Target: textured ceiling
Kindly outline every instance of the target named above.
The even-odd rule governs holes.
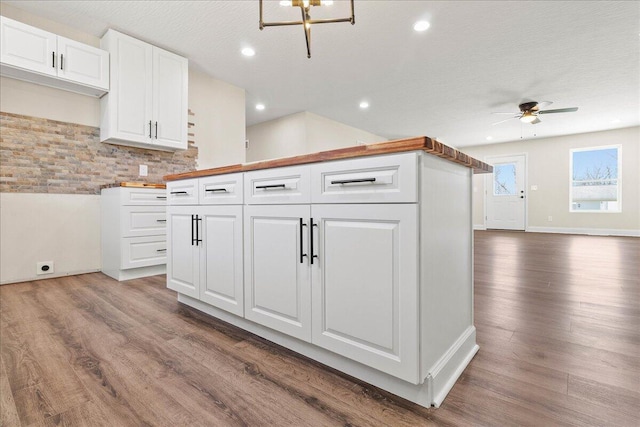
[[[390,138],[428,134],[456,147],[486,144],[488,135],[496,142],[587,132],[640,125],[640,1],[355,1],[356,26],[345,23],[313,26],[312,31],[312,59],[307,59],[301,26],[258,29],[258,0],[236,1],[2,1],[21,9],[99,37],[111,27],[188,57],[192,67],[247,90],[247,125],[306,110]],[[506,116],[491,115],[492,111],[517,111],[518,103],[530,100],[555,102],[550,108],[580,107],[578,112],[543,116],[537,125],[522,124],[517,120],[491,125]],[[280,7],[277,2],[265,2],[265,21],[299,19],[299,10]],[[336,1],[333,6],[312,9],[312,18],[348,16],[348,2]],[[428,18],[432,28],[421,34],[412,30],[414,21]],[[257,55],[248,59],[239,53],[242,47],[253,46]],[[368,100],[370,108],[364,111],[358,107],[361,100]],[[265,111],[254,110],[257,102],[266,104]]]

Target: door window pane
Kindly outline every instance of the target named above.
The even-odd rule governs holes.
[[[621,212],[620,198],[621,192],[620,167],[620,146],[610,146],[594,148],[571,150],[571,165],[570,212]]]
[[[503,195],[515,195],[517,186],[516,177],[516,163],[504,163],[494,165],[494,170],[493,174],[494,180],[494,196]]]

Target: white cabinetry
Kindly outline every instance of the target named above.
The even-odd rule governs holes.
[[[165,191],[161,189],[124,187],[115,187],[101,190],[102,272],[119,281],[159,274],[164,274],[166,270],[166,198]]]
[[[308,230],[310,211],[309,205],[272,205],[268,206],[245,206],[245,318],[308,342],[311,342],[311,299],[310,274],[308,260]]]
[[[62,89],[95,96],[100,96],[109,90],[109,53],[104,50],[75,41],[22,23],[5,17],[0,16],[0,59],[2,75]]]
[[[188,80],[188,60],[172,53],[113,30],[108,30],[101,40],[101,46],[111,53],[111,92],[101,99],[102,118],[100,138],[102,142],[169,151],[187,148]]]
[[[227,175],[223,183],[216,183],[215,179],[196,179],[169,183],[167,187],[167,197],[169,198],[167,235],[169,243],[167,277],[167,287],[185,295],[198,299],[218,308],[240,316],[244,314],[243,301],[242,239],[242,184],[241,175]],[[211,197],[221,197],[220,204],[212,203]],[[200,199],[211,202],[208,206],[198,205]],[[196,193],[181,193],[194,188]],[[187,198],[179,198],[185,194]]]
[[[214,299],[208,299],[202,289],[202,273],[212,261],[220,270],[223,247],[237,249],[238,241],[229,228],[212,258],[189,254],[189,245],[206,237],[205,213],[213,206],[177,206],[169,208],[182,215],[184,242],[170,245],[179,255],[196,261],[169,260],[169,272],[173,262],[185,273],[180,285],[171,273],[167,285],[179,292],[178,300],[291,349],[424,406],[439,405],[478,349],[473,318],[471,186],[471,169],[420,151],[324,162],[244,172],[244,317],[233,316]],[[171,182],[168,195],[177,203],[203,203],[203,190],[209,188],[211,198],[239,200],[227,191],[239,191],[239,180],[234,174]],[[225,265],[242,263],[226,255]]]

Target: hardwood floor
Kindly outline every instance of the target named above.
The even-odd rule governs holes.
[[[550,426],[555,425],[640,426],[640,239],[486,231],[475,233],[475,322],[480,350],[438,410],[422,408],[177,303],[175,293],[166,289],[164,275],[118,283],[100,273],[0,286],[0,425],[5,426],[137,426],[142,425],[165,426],[320,426],[517,425]]]

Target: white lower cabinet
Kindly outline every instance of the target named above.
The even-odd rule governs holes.
[[[410,382],[418,384],[418,327],[417,206],[412,204],[374,205],[312,205],[313,232],[317,238],[311,251],[316,257],[312,266],[312,343]]]
[[[171,289],[237,315],[243,316],[242,228],[242,206],[236,205],[227,206],[169,206],[168,211],[167,235],[169,251],[168,250],[167,286]]]
[[[245,318],[308,342],[311,341],[311,295],[308,247],[307,249],[310,211],[309,205],[265,205],[265,206],[245,206]]]
[[[478,349],[473,322],[471,169],[421,152],[399,154],[269,169],[173,182],[167,186],[170,203],[168,219],[168,287],[179,292],[177,300],[421,405],[439,405]],[[242,206],[204,205],[232,201]],[[192,202],[200,206],[178,206]],[[241,196],[244,181],[244,202]]]

